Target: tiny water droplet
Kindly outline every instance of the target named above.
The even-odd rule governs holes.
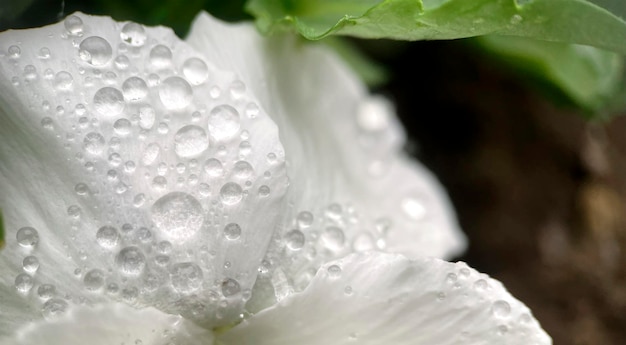
[[[104,248],[109,249],[116,247],[119,241],[119,235],[118,231],[115,227],[109,226],[103,226],[96,232],[96,240],[99,245]]]
[[[285,234],[285,239],[287,247],[292,250],[299,250],[303,248],[306,240],[305,235],[299,230],[295,229],[290,231]]]
[[[240,238],[241,232],[241,228],[238,224],[234,223],[228,223],[224,228],[224,236],[229,240],[236,240]]]
[[[226,278],[222,283],[222,293],[225,297],[229,297],[238,294],[240,291],[240,285],[237,280],[230,278]]]
[[[86,289],[90,291],[96,291],[103,287],[105,280],[105,274],[103,270],[97,269],[93,269],[86,273],[83,279],[84,284]]]

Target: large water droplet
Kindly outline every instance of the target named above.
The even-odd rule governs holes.
[[[304,246],[305,242],[306,239],[304,234],[300,230],[294,229],[285,234],[285,239],[287,247],[292,250],[299,250]]]
[[[197,199],[187,193],[179,192],[172,192],[162,197],[154,203],[151,210],[153,222],[165,235],[173,239],[182,240],[188,239],[199,231],[204,221],[203,210],[201,205]]]
[[[117,229],[111,226],[103,226],[97,231],[96,238],[97,243],[102,247],[108,249],[114,248],[118,244],[119,240],[119,234]]]
[[[220,190],[220,195],[222,203],[226,205],[233,205],[238,203],[242,200],[243,196],[243,191],[240,185],[236,183],[232,182],[227,182]]]
[[[199,289],[202,285],[203,279],[203,274],[201,268],[196,264],[189,262],[178,263],[171,266],[170,271],[172,286],[175,290],[181,293],[189,293]]]
[[[240,123],[240,116],[237,110],[231,106],[225,104],[214,107],[210,113],[208,119],[208,127],[210,135],[217,140],[224,140],[232,137],[239,132],[241,124]]]
[[[100,134],[95,132],[89,132],[85,137],[83,141],[83,145],[85,150],[89,153],[93,155],[97,155],[103,152],[105,145],[105,141],[104,137]]]
[[[104,285],[105,279],[105,274],[103,270],[97,269],[93,269],[86,273],[83,280],[86,289],[92,291],[96,291],[100,289]]]
[[[31,227],[23,227],[18,230],[16,235],[16,239],[19,245],[26,248],[30,248],[36,246],[39,241],[39,236],[37,230]]]
[[[64,24],[65,28],[69,34],[74,36],[78,36],[82,35],[83,31],[83,21],[78,17],[74,15],[70,15],[65,19]]]
[[[130,134],[132,125],[130,121],[127,119],[124,118],[116,120],[113,126],[115,133],[121,136],[125,136],[129,134]]]
[[[130,22],[125,24],[122,29],[120,33],[120,38],[129,45],[138,47],[144,45],[147,38],[144,27],[136,23]]]
[[[240,285],[237,280],[230,278],[226,278],[222,283],[222,292],[224,296],[225,297],[229,297],[238,294],[241,290]]]
[[[172,62],[172,54],[171,50],[167,47],[163,45],[157,45],[151,49],[149,56],[150,62],[155,68],[160,69],[166,68],[170,66]]]
[[[176,134],[174,138],[175,151],[178,156],[184,158],[196,156],[205,151],[209,146],[209,140],[205,130],[198,126],[192,125],[188,125],[181,128]]]
[[[122,274],[129,275],[136,275],[140,274],[143,270],[146,264],[144,255],[138,247],[130,246],[132,247],[127,247],[121,250],[118,254],[115,261],[117,266]]]
[[[94,107],[97,112],[103,115],[112,116],[119,115],[123,111],[125,106],[124,97],[121,91],[112,87],[103,87],[96,92],[93,99]]]
[[[191,84],[196,85],[202,84],[208,77],[209,73],[208,68],[205,62],[198,58],[189,58],[184,62],[183,67],[183,73],[186,78]]]
[[[241,228],[238,224],[234,223],[229,223],[231,224],[227,224],[224,228],[224,236],[229,240],[236,240],[240,238],[241,232]]]
[[[52,320],[56,319],[65,313],[68,308],[68,304],[65,300],[58,298],[52,298],[44,303],[42,309],[42,313],[43,317],[47,320]]]
[[[142,99],[146,97],[148,93],[148,87],[145,81],[139,77],[134,76],[125,80],[122,86],[122,90],[125,98],[130,101],[137,101]]]
[[[112,48],[108,41],[101,37],[97,36],[92,36],[85,39],[80,43],[79,48],[79,55],[82,60],[94,66],[100,66],[104,65],[110,61],[112,57]]]
[[[182,78],[176,76],[172,76],[164,80],[161,84],[159,90],[159,96],[161,101],[166,108],[172,110],[179,110],[184,108],[191,103],[193,96],[193,90],[187,81]]]

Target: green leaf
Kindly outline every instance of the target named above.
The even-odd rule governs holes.
[[[602,116],[601,110],[608,106],[619,92],[622,84],[623,66],[624,60],[619,54],[587,46],[542,41],[524,38],[489,35],[478,38],[477,42],[495,56],[514,68],[521,75],[540,82],[547,82],[561,91],[564,96],[577,105],[589,111],[590,116],[598,117]]]
[[[249,0],[247,8],[256,18],[257,25],[265,34],[292,26],[307,39],[320,39],[332,34],[348,35],[366,38],[389,38],[403,40],[452,39],[494,34],[525,37],[551,41],[589,45],[626,54],[626,22],[604,9],[584,0],[319,0],[315,1],[299,0]]]

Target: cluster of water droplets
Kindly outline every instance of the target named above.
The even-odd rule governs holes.
[[[179,43],[171,32],[161,28],[149,29],[135,23],[122,24],[114,36],[98,27],[93,19],[83,22],[80,15],[73,15],[49,31],[50,46],[35,47],[20,41],[14,42],[0,53],[3,65],[15,74],[10,79],[15,88],[41,116],[38,120],[44,136],[61,143],[72,159],[69,164],[81,171],[71,188],[76,201],[67,207],[67,241],[62,245],[76,265],[72,277],[84,289],[80,294],[68,287],[65,294],[57,293],[57,286],[36,278],[40,260],[33,254],[40,242],[39,232],[28,225],[17,231],[16,240],[26,251],[23,270],[15,279],[15,289],[25,296],[40,300],[45,318],[62,314],[71,303],[90,303],[109,297],[134,305],[150,305],[206,323],[230,317],[231,307],[248,299],[255,273],[240,268],[246,258],[240,258],[245,238],[254,244],[256,232],[273,232],[267,224],[249,218],[256,212],[268,213],[265,203],[284,192],[284,155],[272,123],[233,73],[221,70]],[[49,235],[59,230],[52,229],[42,232]]]

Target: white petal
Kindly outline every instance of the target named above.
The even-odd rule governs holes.
[[[322,263],[354,251],[377,249],[402,253],[410,257],[425,256],[448,257],[457,254],[465,247],[465,240],[459,229],[448,199],[438,182],[426,169],[403,154],[404,134],[389,104],[383,99],[369,95],[365,87],[337,57],[320,45],[303,44],[292,37],[261,38],[250,25],[223,25],[204,13],[196,18],[187,42],[202,51],[221,67],[235,70],[259,98],[261,105],[279,126],[281,139],[284,144],[290,182],[289,197],[292,206],[280,230],[284,241],[277,244],[267,259],[276,266],[282,266],[298,291]],[[314,219],[312,224],[298,224],[298,212],[310,212]],[[227,44],[234,48],[226,50],[210,50],[212,46]]]
[[[55,320],[34,322],[23,327],[17,331],[15,337],[11,339],[2,339],[2,344],[11,345],[106,345],[120,344],[141,345],[175,344],[180,345],[211,345],[213,341],[213,333],[203,329],[179,316],[169,315],[153,308],[135,309],[124,304],[119,303],[110,305],[94,307],[78,307]]]
[[[323,266],[306,290],[286,298],[279,304],[257,314],[217,338],[219,343],[225,345],[267,344],[278,345],[298,345],[347,344],[371,345],[392,344],[396,345],[411,344],[439,345],[460,344],[486,345],[491,344],[528,345],[551,344],[551,340],[532,316],[528,308],[509,294],[501,283],[475,271],[463,263],[452,264],[438,259],[419,259],[412,261],[400,255],[377,253],[353,254]]]
[[[265,254],[283,205],[287,182],[286,171],[276,126],[262,109],[253,119],[245,115],[246,108],[258,101],[240,83],[233,72],[219,68],[176,37],[169,28],[147,28],[131,23],[118,23],[108,18],[75,14],[61,23],[38,29],[0,33],[0,202],[5,220],[7,244],[0,259],[0,287],[3,299],[12,299],[0,308],[0,335],[11,331],[13,324],[39,315],[44,301],[52,295],[76,302],[95,303],[113,298],[138,306],[151,305],[168,312],[181,314],[208,326],[231,323],[237,317],[255,280],[258,267]],[[22,246],[17,243],[18,229],[30,226],[38,231],[39,244]],[[38,257],[41,266],[35,271],[23,270],[23,260],[31,255]],[[24,292],[18,294],[14,283],[20,273],[19,283],[32,277],[33,286],[22,285]],[[37,293],[42,284],[54,284],[57,293],[51,294],[45,285],[43,294]],[[275,160],[266,159],[269,153],[277,155]]]

